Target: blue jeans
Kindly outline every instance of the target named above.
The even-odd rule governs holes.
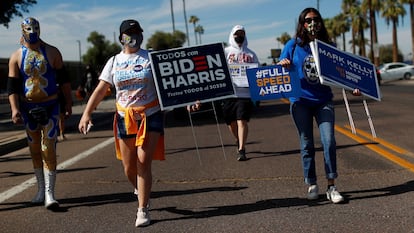
[[[329,102],[321,104],[315,104],[303,103],[298,101],[291,104],[290,110],[300,138],[300,146],[304,176],[304,180],[306,184],[316,184],[317,181],[315,163],[315,151],[313,129],[313,121],[314,117],[320,132],[321,142],[323,147],[323,151],[325,168],[325,175],[327,179],[333,179],[337,178],[336,149],[336,144],[334,132],[335,116],[333,103]]]

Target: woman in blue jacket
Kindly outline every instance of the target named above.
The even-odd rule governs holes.
[[[325,167],[325,173],[328,187],[326,193],[328,199],[334,203],[339,203],[344,201],[343,197],[338,191],[335,185],[335,179],[337,178],[336,145],[334,130],[335,119],[333,99],[333,95],[330,87],[320,83],[314,59],[309,43],[316,39],[327,43],[332,44],[319,11],[314,8],[306,8],[300,13],[296,32],[296,36],[287,43],[284,48],[281,55],[279,64],[293,71],[291,74],[296,74],[297,77],[291,77],[300,79],[301,87],[301,96],[298,98],[290,98],[291,107],[290,108],[291,114],[299,134],[304,180],[308,187],[307,198],[310,200],[318,199],[319,195],[315,165],[315,151],[313,133],[313,121],[314,117],[318,126],[323,147],[323,151]],[[356,89],[353,93],[355,95],[360,95],[360,91]]]

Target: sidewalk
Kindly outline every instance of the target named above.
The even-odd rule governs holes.
[[[10,108],[9,104],[0,104],[0,156],[22,148],[27,146],[27,140],[25,131],[23,125],[14,125],[11,120]],[[72,109],[72,115],[65,123],[65,128],[69,130],[76,129],[80,117],[85,107],[85,103],[80,102],[73,98],[74,102]],[[115,111],[114,97],[110,97],[103,100],[99,105],[95,112],[110,111]]]

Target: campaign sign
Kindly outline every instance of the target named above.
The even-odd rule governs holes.
[[[301,94],[301,88],[299,79],[293,78],[296,75],[291,75],[292,73],[287,70],[280,65],[276,65],[272,66],[267,66],[256,68],[251,68],[246,70],[249,84],[249,88],[252,100],[267,100],[283,98],[294,97],[299,97]]]
[[[188,105],[196,101],[207,102],[230,97],[234,97],[234,89],[226,60],[222,43],[217,43],[205,45],[150,52],[150,58],[158,96],[162,110],[171,109]]]
[[[257,68],[259,64],[255,63],[233,63],[228,65],[233,82],[233,84],[237,87],[249,87],[248,78],[247,80],[246,70],[249,68]]]
[[[346,89],[353,90],[357,88],[365,95],[376,100],[380,101],[380,93],[377,81],[375,66],[368,61],[352,54],[340,50],[330,45],[315,39],[315,43],[311,45],[313,54],[318,68],[318,72],[321,79],[321,84],[336,85]]]

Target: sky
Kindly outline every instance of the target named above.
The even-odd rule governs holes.
[[[83,55],[91,45],[87,43],[87,38],[92,31],[96,31],[108,40],[118,42],[119,26],[124,19],[135,19],[139,21],[144,30],[144,49],[147,40],[157,31],[172,32],[173,28],[170,0],[65,0],[37,0],[37,4],[28,8],[30,13],[24,13],[23,17],[14,17],[9,24],[9,28],[0,25],[0,58],[8,58],[19,46],[18,42],[21,34],[20,22],[25,18],[30,16],[39,20],[42,40],[57,47],[61,51],[64,61],[79,61],[79,54]],[[201,43],[205,44],[221,42],[228,42],[229,34],[233,26],[239,24],[245,26],[249,47],[256,52],[261,63],[270,63],[270,50],[284,47],[275,39],[285,32],[294,37],[297,18],[302,10],[307,7],[317,7],[319,1],[319,10],[324,18],[331,18],[340,13],[342,0],[220,0],[173,0],[174,28],[185,33],[186,29],[184,17],[183,5],[185,1],[187,20],[193,15],[199,18],[198,24],[203,27],[204,33],[201,37]],[[399,50],[407,57],[411,55],[411,33],[408,7],[406,7],[407,14],[400,21],[398,29]],[[377,17],[379,41],[379,45],[392,44],[391,25],[387,26],[384,19]],[[188,23],[190,46],[195,46],[194,28],[192,24]],[[340,41],[338,39],[338,47],[342,48]],[[350,32],[346,36],[350,41]],[[348,51],[351,45],[346,45]],[[369,31],[364,35],[369,36]],[[183,45],[188,46],[188,41]]]

